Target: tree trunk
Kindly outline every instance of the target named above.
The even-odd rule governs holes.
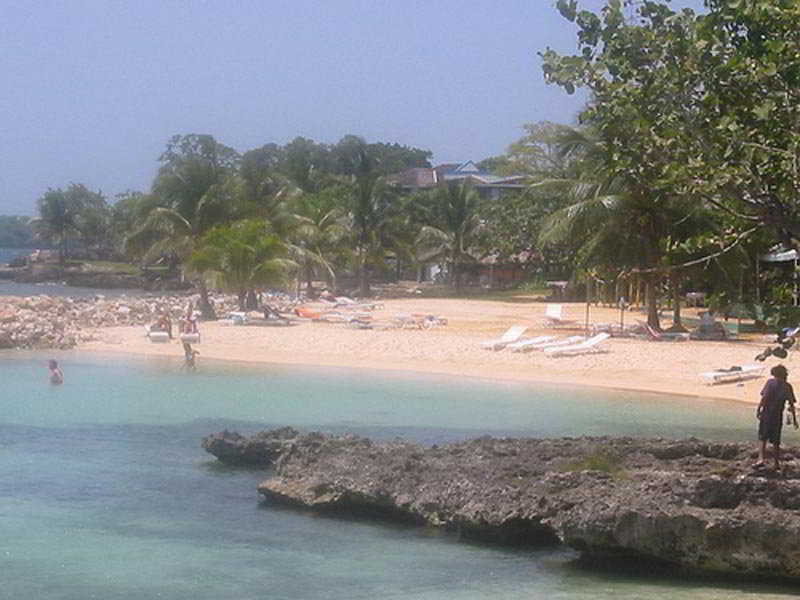
[[[367,260],[366,253],[362,249],[362,254],[360,258],[359,273],[359,293],[361,298],[367,297],[371,295],[367,270]]]
[[[200,297],[198,305],[203,320],[216,320],[217,318],[214,308],[211,304],[206,283],[203,279],[200,279],[198,283],[198,292]]]
[[[644,279],[646,303],[647,307],[647,323],[652,327],[658,331],[660,331],[660,325],[659,320],[656,287],[656,283],[657,277],[653,274],[647,274]]]
[[[238,307],[240,311],[245,312],[247,311],[246,302],[246,298],[247,294],[245,290],[240,290],[237,294],[238,303]]]
[[[258,310],[259,306],[258,297],[254,289],[249,289],[246,293],[245,302],[245,306],[246,310]]]
[[[686,332],[688,331],[682,322],[681,315],[681,297],[680,290],[681,274],[676,270],[672,270],[670,273],[670,283],[672,294],[674,307],[673,324],[668,330],[672,332]]]
[[[64,268],[66,261],[66,236],[62,235],[59,241],[59,263],[60,267]]]
[[[452,277],[453,285],[455,289],[456,293],[460,293],[461,289],[460,264],[456,261],[452,261]]]
[[[313,289],[313,270],[310,265],[306,265],[305,270],[306,286],[308,295],[311,296]]]

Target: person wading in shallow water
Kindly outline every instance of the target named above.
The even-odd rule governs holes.
[[[189,371],[196,371],[196,356],[199,355],[199,351],[193,349],[190,343],[184,341],[183,346],[185,358],[184,368]]]
[[[63,384],[64,380],[64,376],[62,371],[59,367],[57,361],[53,359],[50,359],[48,364],[50,373],[50,383],[54,385],[58,385]]]
[[[784,408],[787,402],[793,425],[796,430],[798,426],[795,408],[795,397],[792,386],[787,382],[788,370],[782,365],[776,365],[771,370],[772,379],[768,380],[761,392],[761,400],[756,411],[756,415],[759,421],[758,436],[759,442],[759,459],[755,466],[759,468],[764,466],[767,442],[772,443],[775,469],[780,471],[780,447]]]

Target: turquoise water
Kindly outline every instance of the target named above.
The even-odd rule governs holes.
[[[726,403],[607,392],[563,391],[526,385],[359,373],[353,371],[270,367],[254,369],[202,362],[198,374],[181,373],[178,362],[142,362],[60,355],[67,382],[58,388],[48,385],[44,355],[9,354],[0,359],[0,533],[1,598],[84,599],[229,599],[272,598],[346,599],[621,598],[782,598],[793,590],[765,585],[732,585],[717,581],[681,581],[632,573],[614,574],[581,569],[568,550],[513,550],[462,542],[440,531],[367,521],[321,517],[261,502],[255,489],[266,473],[222,467],[199,447],[202,436],[226,427],[248,432],[280,424],[390,438],[398,435],[430,444],[477,435],[552,435],[613,434],[686,436],[690,434],[719,439],[751,439],[753,422],[752,408]]]

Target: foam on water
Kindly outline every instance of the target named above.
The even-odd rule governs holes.
[[[634,434],[750,439],[753,409],[732,404],[582,390],[566,391],[525,385],[353,373],[349,371],[275,367],[247,368],[202,363],[200,374],[181,373],[177,362],[91,361],[68,355],[60,357],[66,374],[65,386],[49,386],[44,355],[0,359],[0,416],[0,560],[3,596],[74,600],[89,598],[117,599],[378,598],[447,599],[586,598],[780,598],[790,591],[768,586],[724,586],[718,582],[688,582],[630,574],[608,574],[577,568],[569,550],[515,550],[466,543],[440,531],[360,520],[321,517],[260,502],[255,488],[266,472],[221,467],[199,448],[202,436],[225,427],[251,431],[277,424],[389,438],[398,435],[430,443],[481,435],[531,435]]]

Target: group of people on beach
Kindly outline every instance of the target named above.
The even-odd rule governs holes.
[[[183,339],[183,334],[199,334],[197,323],[198,314],[194,309],[193,305],[190,301],[185,314],[180,321],[179,326],[179,331],[182,337],[182,343],[184,354],[184,369],[191,371],[196,370],[196,358],[200,353],[196,350],[192,348],[191,342],[187,339]],[[167,311],[162,309],[157,319],[150,327],[150,331],[159,331],[166,332],[171,341],[173,338],[173,330],[172,321]]]
[[[194,309],[190,301],[185,315],[181,320],[179,324],[179,329],[181,334],[190,334],[198,332],[197,321],[198,314]],[[162,331],[167,333],[170,340],[173,340],[173,327],[171,318],[166,310],[162,309],[157,319],[150,327],[150,331]]]

